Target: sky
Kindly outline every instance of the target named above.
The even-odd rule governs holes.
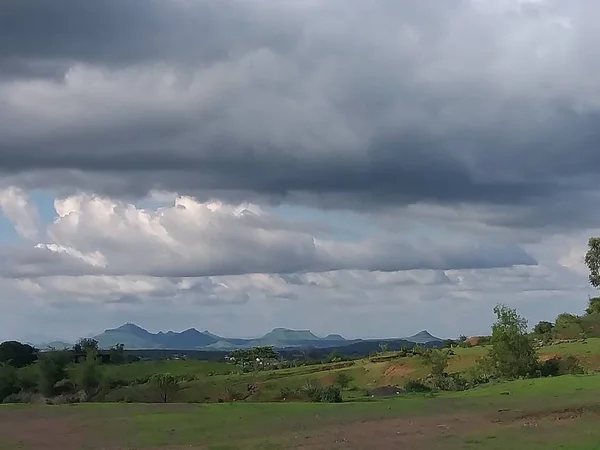
[[[592,294],[583,260],[588,237],[600,234],[600,151],[600,57],[598,53],[600,4],[587,0],[378,0],[131,0],[127,1],[23,0],[0,3],[0,339],[73,340],[131,321],[151,331],[196,328],[227,336],[259,336],[275,327],[310,329],[317,334],[339,333],[348,337],[399,337],[426,330],[443,337],[488,333],[497,302],[514,307],[533,324],[565,312],[581,313]]]

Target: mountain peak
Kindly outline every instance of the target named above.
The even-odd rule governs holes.
[[[126,323],[115,329],[119,330],[132,332],[136,332],[143,331],[141,332],[146,332],[148,331],[144,329],[133,323]]]
[[[404,338],[407,340],[412,342],[419,343],[438,342],[443,340],[439,338],[432,335],[426,330],[423,330],[418,333],[410,337]]]

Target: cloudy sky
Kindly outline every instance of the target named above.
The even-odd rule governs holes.
[[[0,5],[0,339],[72,339],[131,321],[154,331],[195,327],[230,336],[257,336],[277,326],[356,336],[405,336],[424,329],[443,337],[488,332],[497,302],[509,303],[533,322],[567,311],[581,313],[592,290],[582,261],[588,236],[600,233],[600,151],[599,5],[590,0],[377,0],[95,0],[7,0]]]

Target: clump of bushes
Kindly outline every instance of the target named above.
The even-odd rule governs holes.
[[[420,380],[410,380],[405,384],[404,388],[406,392],[419,393],[427,393],[432,391],[433,390],[422,381]]]
[[[308,400],[313,402],[334,403],[339,403],[343,401],[342,390],[339,385],[334,385],[322,386],[317,382],[310,380],[309,379],[302,388],[298,389],[287,387],[281,388],[279,396],[280,400]]]
[[[573,375],[582,374],[585,372],[578,359],[574,355],[569,355],[564,357],[558,356],[548,359],[539,363],[538,368],[537,375],[541,377],[547,377],[565,375]]]

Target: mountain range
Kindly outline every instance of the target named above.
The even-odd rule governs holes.
[[[160,349],[183,350],[226,350],[259,346],[272,346],[276,348],[319,348],[338,347],[370,340],[360,339],[347,339],[337,334],[330,334],[324,337],[320,337],[307,330],[293,330],[282,328],[276,328],[259,338],[250,339],[221,337],[206,330],[201,332],[194,328],[179,332],[170,331],[166,332],[151,333],[135,324],[128,323],[114,329],[108,329],[93,338],[99,342],[100,348],[108,348],[119,343],[123,344],[126,349]],[[443,341],[426,331],[422,331],[413,336],[404,338],[386,339],[386,341],[402,340],[412,343],[424,344]]]

